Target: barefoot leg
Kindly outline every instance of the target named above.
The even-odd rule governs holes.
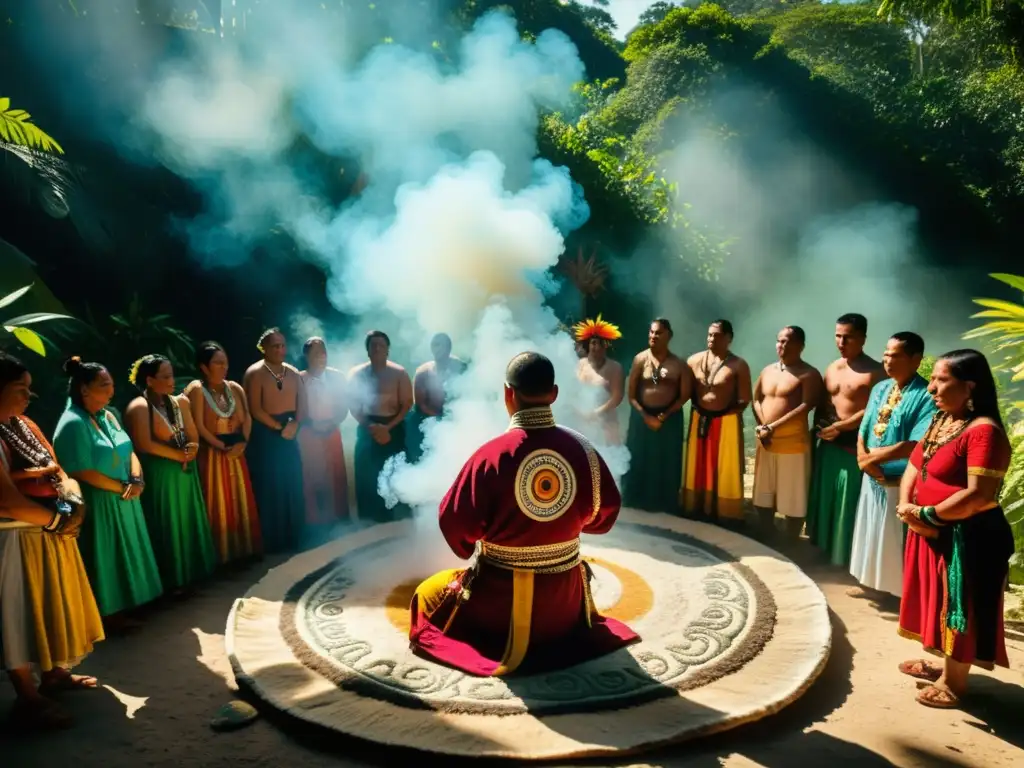
[[[968,686],[968,680],[971,664],[956,661],[948,656],[944,656],[943,674],[936,683],[936,686],[947,688],[960,698],[966,691]]]
[[[43,674],[39,692],[45,695],[61,691],[97,689],[99,685],[97,678],[90,676],[72,674],[69,670],[57,667]]]

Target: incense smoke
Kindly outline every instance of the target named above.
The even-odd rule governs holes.
[[[448,416],[427,431],[423,459],[413,467],[401,459],[380,477],[382,495],[436,513],[436,506],[464,462],[479,445],[503,431],[509,422],[501,401],[504,367],[515,354],[531,348],[553,359],[562,395],[556,406],[560,420],[574,422],[574,408],[588,396],[576,382],[574,346],[546,301],[560,289],[550,272],[565,248],[564,237],[587,221],[590,209],[568,171],[536,157],[539,111],[567,105],[572,85],[586,76],[574,44],[561,32],[546,30],[531,43],[521,40],[513,18],[495,11],[477,21],[448,62],[394,45],[380,45],[353,63],[354,42],[344,28],[268,8],[239,38],[191,43],[187,55],[165,61],[137,95],[140,100],[127,141],[138,152],[146,151],[203,190],[205,213],[181,224],[196,257],[211,266],[244,264],[253,245],[272,228],[284,229],[299,244],[301,255],[325,269],[329,299],[339,310],[361,318],[361,330],[328,351],[334,367],[365,361],[362,332],[380,326],[393,338],[392,358],[412,373],[425,356],[411,359],[406,354],[425,350],[433,332],[447,331],[470,367],[454,385]],[[357,158],[370,183],[358,196],[336,207],[291,152],[301,136],[330,158]],[[627,451],[599,446],[618,477],[627,470]],[[291,329],[301,335],[318,326],[305,315],[292,320]]]
[[[708,117],[683,115],[677,123],[671,149],[661,158],[666,179],[678,184],[680,200],[689,204],[686,213],[692,222],[710,232],[712,242],[728,241],[728,255],[710,291],[707,281],[679,277],[677,264],[638,258],[618,267],[616,286],[641,285],[655,293],[653,304],[679,325],[675,352],[686,355],[698,350],[710,320],[724,316],[731,320],[737,332],[733,351],[749,360],[754,375],[775,359],[774,340],[779,329],[795,323],[808,332],[804,358],[821,371],[838,356],[833,339],[835,318],[846,312],[860,312],[869,318],[867,353],[879,360],[890,333],[911,329],[924,336],[930,354],[955,346],[971,308],[969,298],[947,269],[931,266],[917,235],[918,219],[915,209],[884,199],[868,180],[842,166],[809,138],[796,118],[764,106],[773,102],[755,87],[721,86],[712,96]],[[720,120],[736,120],[751,103],[758,106],[758,127],[726,141],[722,137]],[[665,234],[670,245],[679,249],[678,230]],[[936,312],[938,305],[950,307],[949,312]]]

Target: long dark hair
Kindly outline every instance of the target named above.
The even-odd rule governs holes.
[[[202,371],[202,366],[210,364],[214,355],[218,352],[222,352],[226,355],[226,351],[222,345],[215,341],[209,340],[201,343],[196,350],[195,362],[201,378],[205,380],[205,376]]]
[[[73,356],[64,362],[62,369],[68,377],[68,394],[72,403],[79,407],[83,407],[82,387],[91,384],[100,374],[106,370],[103,365],[93,362],[83,362],[79,356]]]
[[[0,350],[0,390],[22,378],[28,371],[28,367],[17,358]]]
[[[951,374],[958,380],[975,384],[970,396],[973,401],[972,417],[986,417],[993,420],[1005,431],[1000,413],[995,380],[986,357],[979,351],[971,349],[959,349],[942,354],[936,361],[944,361],[948,364]]]

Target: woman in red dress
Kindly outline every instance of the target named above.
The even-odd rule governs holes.
[[[920,691],[916,701],[928,707],[956,708],[966,690],[972,664],[990,670],[995,665],[1008,667],[1003,624],[1003,595],[1014,545],[1012,531],[997,500],[1012,453],[1000,416],[994,380],[985,356],[975,350],[957,350],[937,359],[928,388],[938,409],[926,435],[915,448],[902,481],[897,514],[909,527],[905,549],[903,592],[899,622],[899,634],[920,641],[926,650],[944,658],[941,667],[922,659],[902,662],[899,668],[904,674],[933,683]]]

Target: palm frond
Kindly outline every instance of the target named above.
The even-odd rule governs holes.
[[[23,110],[10,108],[10,99],[6,97],[0,97],[0,140],[28,149],[51,153],[63,154],[63,149],[58,142],[30,121],[31,115]]]

